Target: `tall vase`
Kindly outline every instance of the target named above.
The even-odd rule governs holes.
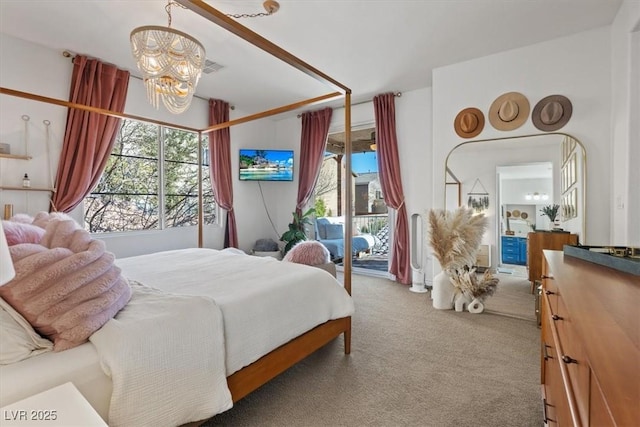
[[[434,277],[432,292],[433,307],[437,309],[449,310],[454,308],[454,303],[455,289],[450,279],[450,276],[444,271],[442,271]]]

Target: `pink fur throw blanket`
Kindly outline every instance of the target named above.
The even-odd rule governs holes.
[[[122,276],[119,268],[114,265],[114,255],[106,251],[104,242],[94,239],[74,221],[55,218],[47,218],[41,223],[47,228],[39,243],[22,243],[9,247],[16,272],[15,278],[0,288],[0,296],[19,312],[33,326],[36,331],[54,342],[54,351],[60,351],[77,346],[88,340],[89,336],[101,327],[127,304],[131,296],[131,290],[128,281]]]

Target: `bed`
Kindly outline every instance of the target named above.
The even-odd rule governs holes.
[[[237,401],[328,342],[343,334],[346,354],[350,351],[350,330],[353,301],[344,288],[332,275],[321,269],[299,264],[278,261],[269,257],[255,257],[228,250],[194,248],[162,252],[117,260],[117,264],[134,287],[150,288],[155,291],[183,296],[205,296],[213,299],[221,311],[224,348],[224,375],[231,399]],[[106,356],[102,353],[101,344],[93,339],[102,329],[91,337],[91,342],[60,352],[47,352],[17,363],[0,367],[0,407],[71,380],[102,417],[112,425],[133,425],[140,420],[123,419],[122,413],[115,424],[110,418],[114,410],[110,405],[117,391],[116,371],[111,368],[112,378],[105,374],[111,367],[104,366]],[[129,392],[125,397],[134,408],[146,408],[145,421],[154,420],[150,415],[163,402],[150,403],[146,394]],[[134,302],[135,292],[132,301],[115,318],[120,318]],[[184,396],[176,398],[189,403],[194,397]],[[197,421],[186,416],[179,423]],[[137,393],[144,401],[134,401]],[[194,386],[194,393],[203,392]],[[167,340],[170,346],[177,343]]]
[[[126,275],[131,275],[132,286],[135,291],[133,300],[147,298],[153,300],[157,295],[146,288],[155,289],[159,292],[183,293],[184,299],[188,296],[213,300],[220,314],[234,311],[233,293],[238,290],[241,299],[247,298],[246,284],[238,272],[229,272],[223,294],[215,294],[216,285],[200,281],[196,277],[209,281],[220,275],[227,263],[191,264],[197,260],[207,260],[214,255],[229,260],[232,255],[246,265],[240,269],[246,272],[263,269],[259,279],[267,278],[266,269],[278,276],[296,280],[277,280],[271,285],[287,296],[294,309],[296,305],[290,295],[303,295],[298,288],[328,287],[340,294],[341,310],[326,309],[324,315],[308,323],[301,323],[292,329],[269,323],[270,315],[279,311],[274,305],[266,304],[258,310],[263,317],[255,318],[251,327],[258,330],[258,323],[269,331],[276,331],[277,338],[271,343],[260,342],[248,358],[243,358],[234,353],[239,345],[235,338],[231,340],[231,349],[223,348],[224,383],[228,390],[230,402],[236,402],[305,357],[339,336],[344,334],[344,351],[348,354],[350,349],[352,301],[350,296],[351,282],[351,259],[345,259],[344,286],[340,285],[329,273],[317,268],[279,262],[269,259],[202,249],[181,251],[117,260]],[[120,392],[115,389],[121,386],[103,372],[105,356],[98,349],[106,340],[96,338],[97,333],[91,337],[92,341],[61,352],[47,352],[10,365],[0,366],[0,407],[71,380],[103,418],[107,418],[113,407],[110,397]],[[194,129],[179,125],[56,99],[4,87],[0,88],[0,94],[116,117],[153,122],[160,125],[194,131],[202,136],[209,132],[299,109],[325,101],[341,97],[345,99],[345,151],[351,152],[351,90],[347,87],[199,0],[176,0],[186,8],[325,84],[331,89],[330,93],[201,129]],[[205,285],[208,296],[198,297],[185,287],[174,288],[165,280],[171,275],[162,273],[185,267],[189,278],[195,280],[201,289]],[[234,328],[240,321],[231,316],[223,319],[222,336],[226,339],[227,328]],[[202,216],[198,224],[198,248],[203,246]],[[351,200],[350,188],[351,176],[346,177],[346,204]],[[132,314],[133,310],[125,309],[115,317],[118,321]],[[186,266],[175,260],[183,255],[191,259]],[[351,239],[344,243],[347,254],[351,249]],[[263,294],[261,299],[272,302],[272,298]],[[210,264],[218,266],[216,271],[209,270]],[[152,420],[146,419],[144,423],[153,424]],[[199,189],[199,200],[202,204],[202,195]],[[292,312],[280,310],[280,314]],[[185,422],[194,419],[186,417]],[[135,304],[128,303],[129,309]]]

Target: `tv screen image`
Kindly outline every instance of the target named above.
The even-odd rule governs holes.
[[[239,179],[242,181],[293,181],[293,170],[294,154],[293,150],[253,149],[241,149],[239,155]]]

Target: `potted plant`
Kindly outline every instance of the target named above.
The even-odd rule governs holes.
[[[542,213],[548,217],[552,225],[553,224],[554,224],[557,217],[560,206],[558,204],[554,204],[552,205],[548,205],[543,207],[540,211]]]
[[[284,232],[279,240],[286,243],[283,250],[283,256],[296,244],[301,241],[307,240],[306,230],[306,226],[311,224],[310,216],[315,214],[315,208],[311,208],[299,215],[297,212],[293,212],[293,220],[288,226],[288,230]]]
[[[476,261],[476,254],[484,233],[488,226],[488,221],[484,214],[474,215],[473,209],[461,207],[454,211],[438,210],[431,209],[428,216],[429,230],[429,244],[433,250],[434,255],[442,267],[442,271],[434,278],[432,296],[434,309],[451,309],[456,295],[465,294],[471,298],[481,299],[492,294],[497,284],[497,280],[489,274],[476,281],[474,265]]]

